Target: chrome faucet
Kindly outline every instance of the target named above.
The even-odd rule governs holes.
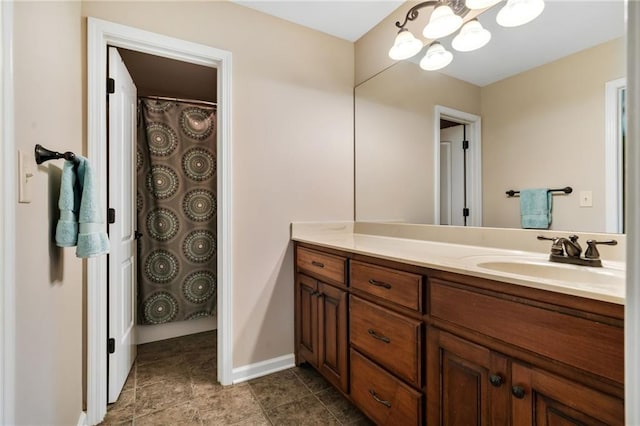
[[[552,241],[551,253],[548,259],[552,262],[566,263],[584,266],[598,267],[602,266],[599,253],[596,246],[600,244],[605,245],[616,245],[618,241],[614,240],[601,241],[589,240],[587,242],[588,247],[583,258],[581,256],[582,248],[578,242],[579,237],[575,235],[571,235],[567,238],[563,237],[546,237],[541,235],[536,238],[539,240],[547,240]]]

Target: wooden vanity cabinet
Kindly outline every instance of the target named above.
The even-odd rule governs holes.
[[[344,392],[348,392],[349,373],[348,369],[347,310],[347,292],[343,289],[323,282],[322,278],[335,282],[344,279],[344,269],[341,274],[336,271],[336,265],[346,265],[346,259],[315,252],[308,250],[303,250],[304,256],[301,262],[299,256],[297,264],[303,266],[296,275],[295,311],[296,349],[296,364],[298,365],[306,361],[313,366],[331,383]],[[320,279],[313,278],[303,272],[305,266],[310,266],[314,268],[312,273]],[[326,278],[322,267],[316,265],[332,266]]]
[[[430,425],[468,424],[491,425],[624,425],[623,378],[623,335],[621,307],[608,306],[604,303],[507,286],[488,281],[448,274],[452,281],[434,277],[430,280],[429,293],[431,326],[427,332],[427,418]]]
[[[378,425],[528,425],[624,425],[624,306],[442,271],[395,263],[386,260],[296,243],[296,363],[309,362]]]

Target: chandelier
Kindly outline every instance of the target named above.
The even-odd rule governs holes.
[[[483,27],[477,18],[470,20],[463,24],[463,19],[471,9],[483,9],[492,7],[503,0],[429,0],[418,4],[411,8],[407,13],[403,23],[398,20],[395,24],[399,29],[394,44],[389,51],[389,58],[396,60],[402,60],[410,58],[419,53],[423,47],[423,42],[414,36],[406,27],[408,23],[417,19],[420,10],[426,7],[433,7],[429,22],[424,28],[422,35],[427,39],[432,40],[428,47],[425,55],[420,62],[420,68],[427,70],[437,70],[445,67],[453,60],[453,54],[444,47],[438,40],[460,30],[452,41],[452,48],[460,52],[468,52],[481,48],[491,40],[491,33]],[[526,24],[541,14],[544,8],[544,0],[508,0],[498,13],[496,19],[498,24],[505,27],[514,27]]]

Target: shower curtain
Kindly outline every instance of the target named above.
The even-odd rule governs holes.
[[[138,125],[137,160],[137,211],[138,229],[142,235],[138,241],[138,324],[147,325],[186,320],[215,315],[217,290],[216,171],[216,109],[192,103],[141,98]]]

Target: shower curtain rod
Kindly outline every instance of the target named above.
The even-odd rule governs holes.
[[[140,96],[140,97],[148,99],[169,101],[182,102],[197,103],[212,106],[217,106],[217,103],[208,101],[201,100],[187,99],[171,97],[157,96]]]

